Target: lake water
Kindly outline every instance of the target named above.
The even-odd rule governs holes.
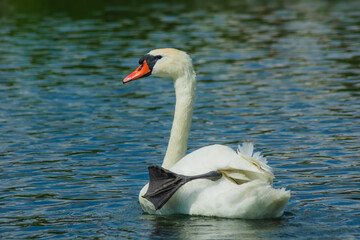
[[[40,1],[0,0],[0,238],[7,239],[242,239],[360,239],[360,227],[360,6],[359,1],[174,1],[154,3],[139,1]],[[274,184],[276,188],[284,187],[292,191],[292,197],[282,218],[273,220],[248,220],[185,216],[156,216],[143,214],[136,197],[141,188],[148,180],[147,166],[153,164],[160,165],[167,146],[175,99],[172,80],[148,77],[122,86],[122,79],[137,67],[138,59],[150,49],[169,46],[177,47],[191,54],[198,75],[197,96],[189,145],[189,152],[206,145],[220,143],[236,148],[242,141],[250,141],[265,154],[276,176]]]

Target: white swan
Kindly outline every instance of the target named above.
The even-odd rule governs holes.
[[[166,183],[158,183],[151,187],[147,184],[140,190],[139,200],[143,210],[151,214],[183,214],[237,218],[257,219],[264,218],[275,218],[281,216],[290,197],[290,191],[272,188],[272,181],[274,176],[264,157],[259,153],[254,153],[252,143],[244,143],[236,152],[227,146],[217,145],[206,146],[186,155],[188,136],[190,130],[195,94],[196,75],[190,58],[185,52],[176,49],[168,48],[152,50],[139,60],[140,66],[131,74],[124,79],[123,84],[150,75],[174,79],[176,99],[175,113],[168,146],[162,166],[165,170],[153,169],[155,173],[150,172],[150,185],[158,178],[165,178],[175,172],[174,182],[179,180],[177,176],[194,176],[207,173],[206,177],[194,177],[198,179],[183,183],[164,200],[162,194],[172,188]],[[148,196],[155,193],[148,193],[156,191],[152,201]],[[158,170],[161,171],[160,176],[154,177]]]

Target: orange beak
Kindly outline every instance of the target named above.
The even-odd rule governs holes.
[[[148,76],[150,75],[151,71],[148,65],[145,59],[142,65],[141,65],[133,72],[125,78],[124,77],[123,82],[124,84],[133,80]]]

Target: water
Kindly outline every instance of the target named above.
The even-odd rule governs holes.
[[[136,1],[38,1],[0,0],[0,239],[40,238],[121,239],[354,239],[360,238],[360,182],[359,177],[360,117],[360,6],[357,1],[223,1],[177,1],[169,3],[152,3]],[[234,148],[243,141],[250,141],[267,156],[276,176],[275,187],[291,189],[292,197],[282,218],[274,220],[250,220],[181,216],[155,216],[143,214],[137,200],[138,193],[147,180],[147,165],[160,164],[165,151],[172,120],[174,97],[172,82],[168,79],[149,78],[122,85],[120,80],[137,67],[137,59],[152,48],[172,46],[188,51],[192,56],[198,76],[197,97],[189,145],[189,151],[214,143],[226,144]]]

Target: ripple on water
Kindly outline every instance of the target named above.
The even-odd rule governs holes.
[[[84,6],[81,1],[64,5],[34,1],[31,5],[14,1],[3,1],[0,5],[0,94],[1,98],[0,111],[0,209],[0,237],[6,239],[33,238],[91,238],[168,239],[189,238],[206,239],[305,238],[326,238],[355,239],[359,237],[359,163],[358,158],[360,133],[359,116],[359,51],[360,47],[359,6],[357,1],[336,2],[320,1],[315,3],[301,2],[258,1],[249,3],[229,0],[207,5],[199,1],[171,3],[171,7],[164,3],[132,3],[88,1]],[[210,144],[223,143],[235,148],[241,141],[250,141],[267,156],[276,176],[275,186],[290,189],[293,195],[282,219],[257,221],[181,216],[162,217],[143,214],[137,200],[138,192],[148,179],[146,166],[160,163],[165,151],[170,130],[175,99],[171,80],[150,78],[122,86],[121,79],[135,68],[139,57],[153,48],[174,46],[189,52],[193,58],[198,77],[197,96],[188,151]]]

